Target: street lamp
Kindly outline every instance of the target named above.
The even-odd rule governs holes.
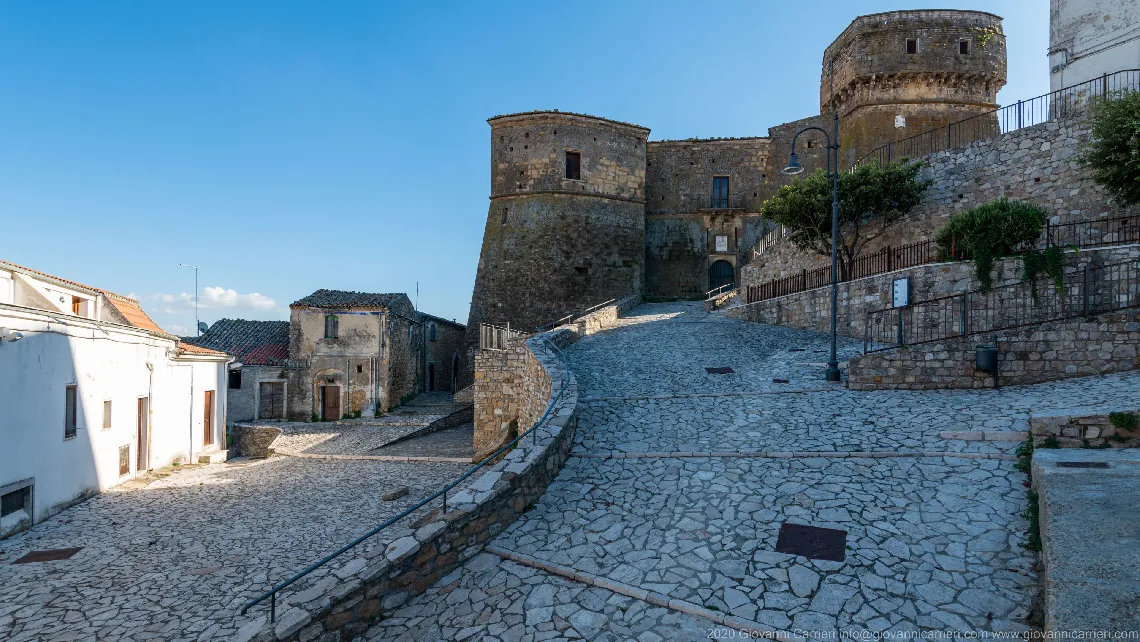
[[[833,134],[829,135],[827,131],[819,127],[811,126],[800,130],[793,139],[792,148],[787,165],[781,172],[787,175],[795,175],[804,171],[795,152],[797,139],[803,133],[814,130],[823,133],[827,142],[827,175],[832,184],[832,230],[831,253],[831,352],[825,375],[826,381],[838,383],[841,379],[837,356],[837,293],[838,271],[837,253],[839,218],[838,192],[839,174],[838,166],[839,154],[839,144],[838,115],[834,102],[833,79],[833,59],[828,66],[828,72],[830,99],[830,106],[833,116]]]
[[[195,315],[195,323],[197,335],[200,337],[201,333],[198,317],[198,265],[180,264],[180,266],[194,269],[195,275],[195,291],[194,295]]]

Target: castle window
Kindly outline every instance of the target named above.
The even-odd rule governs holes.
[[[959,40],[959,53],[962,55],[966,55],[970,53],[970,41],[965,39]]]
[[[565,159],[565,178],[571,180],[581,180],[580,163],[580,152],[566,152]]]
[[[712,192],[712,197],[711,208],[727,208],[729,205],[729,177],[722,176],[720,177],[713,177]]]
[[[918,39],[906,39],[906,54],[916,54],[918,50]]]
[[[325,323],[325,332],[324,337],[327,339],[334,339],[338,337],[338,317],[335,315],[326,315],[324,319]]]

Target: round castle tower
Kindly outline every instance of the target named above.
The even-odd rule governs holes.
[[[820,95],[821,113],[831,114],[828,66],[833,60],[835,104],[840,116],[841,164],[849,165],[878,146],[997,109],[997,91],[1006,83],[1006,46],[1001,17],[981,11],[947,10],[908,10],[872,14],[856,18],[824,52]],[[997,127],[996,117],[981,123],[971,123],[978,127]]]
[[[544,111],[491,117],[491,195],[468,324],[468,344],[477,344],[480,323],[506,324],[530,333],[538,325],[603,302],[640,291],[643,280],[645,224],[645,180],[647,128],[608,119],[557,111]]]

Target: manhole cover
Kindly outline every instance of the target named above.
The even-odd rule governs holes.
[[[1074,461],[1063,461],[1057,462],[1057,466],[1063,468],[1087,468],[1106,469],[1110,466],[1105,462],[1096,462]]]
[[[798,524],[782,523],[776,547],[776,552],[803,556],[809,558],[840,562],[845,561],[845,552],[847,531],[842,530],[830,529]]]
[[[57,549],[37,551],[33,551],[14,561],[12,564],[18,564],[64,560],[69,559],[82,549],[82,547]]]
[[[731,374],[735,371],[730,367],[705,367],[707,373],[712,374]]]

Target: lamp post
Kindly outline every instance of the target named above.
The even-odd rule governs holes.
[[[195,317],[196,336],[200,337],[201,333],[198,317],[198,265],[180,264],[180,266],[194,269],[195,275],[195,291],[194,295]]]
[[[828,74],[831,111],[833,115],[833,134],[829,135],[827,131],[819,127],[811,126],[800,130],[793,139],[788,164],[782,173],[792,175],[801,173],[804,169],[799,162],[795,150],[796,141],[801,134],[812,130],[822,132],[827,141],[827,175],[832,183],[832,229],[831,252],[831,352],[825,375],[826,381],[838,383],[841,379],[837,356],[837,296],[838,266],[837,255],[839,216],[838,194],[839,172],[838,168],[839,146],[838,114],[835,108],[833,85],[833,60],[828,63]]]

